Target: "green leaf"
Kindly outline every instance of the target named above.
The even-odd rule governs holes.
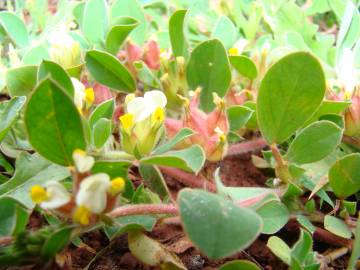
[[[15,172],[11,179],[0,186],[0,197],[11,197],[15,199],[25,206],[30,209],[34,207],[34,203],[31,199],[29,193],[30,190],[33,185],[42,185],[49,181],[60,181],[70,176],[68,169],[51,163],[36,154],[31,155],[26,152],[21,152],[16,161]]]
[[[201,169],[204,164],[205,160],[205,155],[203,150],[199,145],[194,145],[190,147],[182,150],[174,151],[170,151],[163,154],[149,156],[141,159],[140,162],[142,164],[147,164],[173,167],[182,169],[186,171],[194,172],[197,174]]]
[[[240,56],[229,56],[229,58],[231,65],[235,68],[238,73],[252,80],[256,78],[258,74],[257,68],[254,62],[248,57],[243,55],[238,55]]]
[[[131,17],[139,21],[139,25],[131,32],[130,36],[133,41],[139,45],[141,45],[144,43],[145,37],[147,30],[147,23],[145,15],[143,9],[137,0],[118,0],[111,6],[111,18],[114,19],[118,17],[126,16]]]
[[[21,205],[15,200],[11,198],[6,197],[2,197],[0,200],[0,217],[1,221],[0,232],[0,237],[16,235],[19,233],[24,231],[28,222],[29,214],[22,205]]]
[[[239,207],[230,201],[220,196],[200,190],[183,189],[179,194],[178,199],[180,214],[184,229],[190,239],[205,255],[211,259],[217,259],[231,255],[238,251],[245,249],[248,246],[257,238],[262,228],[261,218],[257,214],[251,210]]]
[[[3,11],[1,12],[0,13],[0,23],[1,25],[9,36],[12,41],[20,48],[24,48],[28,46],[30,42],[29,36],[24,23],[19,17],[14,14],[10,12]]]
[[[169,191],[165,181],[159,169],[155,166],[150,165],[140,164],[139,169],[140,175],[142,176],[143,180],[147,187],[148,187],[154,192],[159,195],[162,200],[168,196],[169,196]]]
[[[304,52],[293,53],[282,58],[269,69],[261,83],[257,101],[257,110],[259,127],[266,140],[270,143],[282,143],[307,121],[317,109],[323,99],[325,91],[325,79],[323,71],[320,64],[317,59],[308,53]]]
[[[37,66],[23,66],[19,67],[10,69],[6,72],[6,85],[9,92],[10,96],[14,97],[15,96],[26,96],[32,91],[36,84],[37,80],[37,70],[38,70]]]
[[[111,240],[121,235],[130,231],[136,230],[140,230],[144,229],[147,231],[152,231],[152,230],[156,223],[157,219],[157,218],[151,216],[141,215],[136,215],[134,216],[127,216],[121,217],[114,219],[114,223],[110,226],[105,226],[104,230],[108,238]]]
[[[259,214],[263,221],[264,226],[262,230],[262,233],[267,234],[273,234],[277,232],[288,222],[289,218],[289,212],[286,206],[282,203],[278,201],[274,200],[273,200],[266,203],[257,209],[256,212]]]
[[[330,114],[341,114],[348,108],[351,103],[352,102],[346,101],[336,101],[324,100],[319,107],[312,117],[307,121],[306,122],[304,126],[306,126],[320,119],[322,116]]]
[[[43,60],[43,61],[39,67],[37,77],[39,82],[40,81],[44,79],[48,76],[49,76],[55,81],[72,97],[74,96],[74,87],[70,78],[66,71],[59,65],[58,64],[51,61],[49,61]]]
[[[294,259],[294,258],[301,264],[303,263],[309,254],[312,250],[312,239],[311,235],[307,232],[303,230],[301,230],[300,236],[298,240],[292,248],[291,255],[292,259]]]
[[[89,118],[89,122],[90,128],[94,128],[92,127],[102,118],[108,119],[110,120],[112,119],[115,107],[115,101],[114,99],[111,99],[107,100],[98,105],[91,114]]]
[[[328,176],[330,185],[334,192],[336,196],[340,198],[344,198],[356,193],[356,192],[360,190],[360,153],[354,153],[345,156],[335,162],[335,164],[330,168]]]
[[[48,52],[47,44],[46,46],[44,41],[43,43],[37,44],[31,47],[25,52],[23,56],[22,61],[25,65],[38,65],[45,59],[50,59],[49,50]]]
[[[288,265],[290,265],[291,259],[291,250],[290,248],[283,240],[276,236],[272,236],[268,239],[267,246],[271,251],[273,253],[285,263]]]
[[[81,149],[86,150],[86,144],[84,131],[81,119],[78,111],[69,95],[62,90],[52,79],[46,79],[39,84],[31,96],[27,104],[24,119],[29,141],[36,151],[49,160],[55,163],[65,166],[70,166],[73,164],[72,155],[75,149]]]
[[[327,215],[326,215],[324,219],[324,228],[332,233],[336,235],[344,238],[349,239],[352,237],[352,232],[344,221],[333,216]]]
[[[341,143],[342,135],[342,129],[335,124],[329,121],[320,121],[312,124],[302,130],[291,143],[286,155],[285,158],[291,162],[299,164],[303,164],[315,162],[321,160],[334,151],[337,146]]]
[[[189,53],[188,51],[188,47],[187,40],[185,34],[184,28],[187,11],[188,10],[176,10],[172,15],[169,20],[169,32],[171,44],[172,49],[174,56],[179,57],[177,56],[182,56],[187,59]]]
[[[191,89],[195,89],[200,86],[202,89],[200,97],[200,104],[202,109],[207,112],[211,111],[215,106],[213,102],[213,92],[216,92],[220,97],[224,97],[229,87],[231,79],[231,74],[230,67],[226,51],[224,47],[220,41],[216,39],[201,42],[192,52],[186,69],[186,73],[189,86]]]
[[[163,245],[147,236],[139,231],[135,232],[129,232],[128,239],[129,248],[133,256],[134,256],[139,260],[147,265],[154,266],[159,266],[163,269],[183,270],[187,269],[183,264],[181,260],[174,254],[166,249]]]
[[[46,261],[51,259],[58,253],[66,247],[70,242],[71,238],[71,234],[73,230],[73,227],[68,226],[68,227],[61,228],[53,232],[48,238],[42,247],[41,251],[41,255],[42,259]]]
[[[344,11],[337,39],[336,44],[338,48],[344,47],[348,48],[352,48],[357,41],[359,40],[360,34],[360,17],[358,9],[354,4],[352,1],[347,1],[346,4],[345,11]]]
[[[230,127],[230,130],[235,132],[242,128],[250,119],[253,114],[254,111],[246,107],[242,106],[232,106],[227,109],[227,114]]]
[[[97,121],[93,128],[93,141],[96,148],[100,149],[106,142],[111,134],[111,120],[105,119],[106,118],[101,118],[101,119]]]
[[[142,82],[144,85],[146,90],[146,86],[147,86],[151,89],[157,89],[161,87],[160,85],[161,85],[160,81],[151,69],[142,61],[135,61],[133,64],[136,69],[137,75],[138,80]]]
[[[106,37],[106,39],[105,43],[107,51],[115,55],[117,54],[124,41],[125,41],[128,35],[139,25],[138,21],[130,17],[120,17],[116,19],[116,21],[115,25],[111,28]]]
[[[219,17],[219,18],[216,22],[213,30],[211,36],[212,38],[216,38],[220,40],[223,44],[226,49],[230,49],[234,44],[236,40],[237,36],[237,32],[235,27],[233,23],[228,17],[223,15]]]
[[[355,267],[359,257],[360,257],[360,218],[358,218],[355,233],[355,239],[353,243],[351,256],[349,260],[347,270],[351,270],[356,269]]]
[[[187,128],[183,128],[171,139],[164,144],[155,149],[153,153],[154,154],[156,155],[165,153],[165,152],[169,151],[174,147],[180,142],[190,137],[195,134],[191,129]]]
[[[223,265],[218,269],[220,270],[260,270],[260,268],[255,264],[249,261],[245,260],[235,260],[228,262]]]
[[[0,142],[2,141],[14,123],[26,100],[26,97],[22,96],[18,97],[15,97],[8,101],[2,102],[0,104]]]
[[[100,44],[104,42],[105,36],[108,26],[107,4],[105,0],[88,0],[85,5],[84,12],[82,20],[82,30],[86,38],[91,42]]]
[[[108,53],[102,51],[94,50],[89,50],[86,54],[85,58],[86,66],[90,73],[98,82],[111,88],[120,91],[129,93],[135,91],[136,87],[134,79],[130,73],[116,57]]]

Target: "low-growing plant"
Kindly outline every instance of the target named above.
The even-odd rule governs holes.
[[[51,267],[70,246],[86,246],[82,235],[100,230],[112,247],[120,236],[127,234],[127,247],[135,258],[144,264],[165,269],[189,269],[188,265],[170,248],[151,233],[160,224],[180,225],[188,244],[221,269],[262,269],[263,265],[250,256],[245,260],[237,255],[260,239],[266,239],[269,250],[290,269],[329,269],[340,257],[347,256],[341,269],[356,269],[360,255],[358,204],[360,185],[360,39],[359,1],[239,1],[175,1],[97,0],[77,1],[63,0],[55,4],[45,1],[8,1],[0,15],[1,64],[0,143],[0,266]],[[261,186],[227,186],[225,180],[232,171],[221,170],[227,159],[249,154],[253,163],[268,180]],[[29,222],[36,217],[42,225],[34,229]],[[327,243],[326,253],[314,243]],[[100,250],[86,269],[101,255]],[[284,230],[292,236],[284,239]]]

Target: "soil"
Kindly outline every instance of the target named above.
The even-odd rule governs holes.
[[[130,252],[127,243],[127,235],[123,235],[114,240],[110,246],[106,235],[100,231],[94,231],[86,234],[82,236],[82,240],[85,245],[78,247],[71,245],[58,256],[52,265],[45,268],[50,269],[71,269],[78,270],[83,269],[90,264],[89,270],[153,270],[161,268],[147,266],[138,261]],[[269,270],[280,270],[287,269],[286,265],[273,255],[266,245],[268,238],[266,235],[261,235],[249,248],[223,260],[212,261],[208,259],[197,250],[185,236],[179,224],[157,224],[155,228],[149,235],[151,238],[156,239],[164,245],[171,251],[177,254],[184,264],[190,270],[214,270],[226,262],[236,259],[244,259],[252,261],[262,269]],[[267,177],[251,163],[251,154],[243,154],[243,155],[227,158],[217,164],[207,164],[203,174],[207,175],[211,175],[216,168],[220,167],[222,180],[226,186],[264,186]],[[297,225],[290,222],[277,234],[291,246],[297,240],[299,231]],[[173,179],[167,177],[166,180],[170,189],[175,196],[180,189],[184,187],[178,182]],[[42,222],[39,216],[34,215],[31,219],[28,227],[32,229],[39,228]],[[334,268],[327,269],[344,269],[345,261],[338,260]],[[38,267],[26,268],[6,268],[10,270],[42,269]],[[325,246],[320,243],[315,243],[314,247],[323,251]],[[98,253],[98,258],[94,259],[96,253]],[[134,177],[135,181],[138,182],[138,177]]]

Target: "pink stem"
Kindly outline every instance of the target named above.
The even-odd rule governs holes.
[[[118,217],[135,215],[150,214],[164,214],[179,215],[179,212],[177,206],[173,204],[138,204],[134,205],[130,205],[122,206],[116,208],[109,213],[110,217]],[[243,201],[235,202],[235,204],[241,207],[249,207],[255,204],[267,195],[265,194],[255,198],[251,198]]]
[[[248,141],[235,144],[231,145],[228,150],[227,155],[228,156],[240,155],[241,154],[251,152],[262,149],[268,145],[264,138],[258,138],[256,139],[250,140]]]
[[[181,183],[189,187],[196,188],[204,188],[211,192],[215,192],[216,191],[216,187],[214,184],[203,177],[194,175],[195,174],[188,173],[176,168],[165,167],[161,167],[160,170],[165,174],[173,178],[174,178]]]
[[[8,236],[10,237],[1,237],[0,240],[0,245],[8,245],[12,243],[14,239],[15,238]]]
[[[110,216],[114,217],[118,217],[134,215],[151,214],[167,214],[178,215],[178,210],[176,206],[171,204],[138,204],[136,205],[131,205],[123,206],[116,208],[109,213]]]

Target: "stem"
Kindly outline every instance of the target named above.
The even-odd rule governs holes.
[[[194,188],[204,188],[211,192],[215,192],[216,188],[214,184],[203,177],[194,175],[195,174],[188,173],[176,168],[164,167],[160,167],[161,172],[175,179],[181,183],[187,186]]]
[[[349,252],[349,248],[345,247],[341,247],[341,248],[335,250],[326,255],[325,254],[325,258],[329,261],[328,262],[334,261],[339,258],[345,255]]]
[[[331,233],[324,229],[317,227],[313,235],[316,240],[335,246],[344,247],[351,247],[351,245],[352,241],[348,239],[337,236]]]
[[[229,148],[227,153],[226,156],[230,156],[239,155],[245,153],[251,152],[262,149],[263,148],[267,146],[265,139],[261,138],[258,138],[244,142],[239,143],[231,145]]]
[[[139,204],[135,205],[131,205],[123,206],[116,208],[108,214],[112,217],[118,217],[135,215],[150,214],[167,214],[178,215],[178,210],[176,206],[171,204]]]
[[[277,178],[279,178],[282,182],[287,183],[291,182],[292,178],[287,164],[284,160],[279,150],[276,145],[277,144],[272,144],[271,146],[271,150],[274,158],[276,162],[275,171]]]
[[[116,208],[109,213],[109,216],[114,217],[118,217],[135,215],[150,214],[162,214],[179,215],[179,212],[177,206],[173,204],[137,204],[133,205],[120,206]],[[235,202],[235,204],[241,207],[249,207],[257,203],[264,196],[259,196],[258,198],[245,200],[239,202]],[[177,219],[172,219],[175,220],[177,223]]]
[[[1,237],[0,240],[0,245],[3,246],[9,245],[13,242],[14,238],[9,236],[10,237]]]

